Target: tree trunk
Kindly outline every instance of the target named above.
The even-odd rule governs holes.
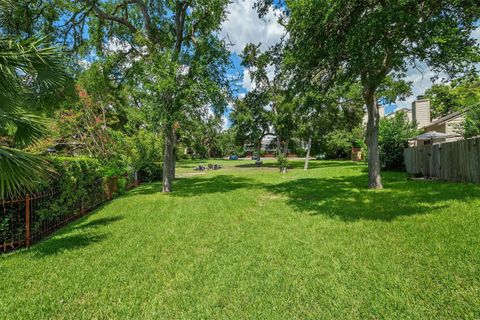
[[[173,132],[172,137],[172,153],[170,171],[170,181],[174,181],[175,180],[176,166],[176,136],[174,128],[172,131]]]
[[[261,140],[260,140],[257,145],[257,160],[260,161],[261,148],[262,144],[261,145]]]
[[[311,137],[308,138],[307,146],[307,150],[305,160],[304,166],[304,170],[307,171],[308,169],[309,160],[310,156],[311,142]]]
[[[379,147],[379,141],[378,137],[379,131],[379,111],[375,100],[374,89],[370,88],[364,90],[364,98],[367,108],[368,113],[367,132],[368,157],[368,176],[369,180],[368,185],[370,189],[383,189],[380,172],[381,168],[380,164]]]
[[[277,152],[277,156],[281,155],[281,140],[278,134],[276,135],[277,147],[276,145]]]
[[[172,192],[172,165],[174,165],[173,155],[174,147],[174,137],[173,128],[171,125],[167,125],[165,129],[165,143],[164,148],[163,171],[163,192]]]
[[[283,156],[286,157],[287,157],[288,153],[288,149],[289,141],[288,139],[284,141],[283,146]]]

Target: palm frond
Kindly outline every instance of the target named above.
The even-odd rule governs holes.
[[[44,181],[50,177],[53,173],[47,160],[39,156],[34,155],[15,149],[4,147],[0,147],[0,199],[4,199],[10,197],[18,196],[26,192],[32,192]]]
[[[6,130],[11,132],[16,146],[23,147],[34,143],[44,136],[47,128],[47,120],[41,117],[34,115],[28,113],[19,108],[10,109],[5,111],[0,108],[0,128],[10,128],[10,130]]]
[[[18,95],[22,93],[24,88],[25,80],[27,80],[30,86],[35,89],[47,90],[62,83],[66,80],[66,75],[64,71],[64,65],[61,51],[56,46],[46,46],[46,37],[35,36],[24,40],[18,40],[10,38],[0,38],[0,90],[2,90],[7,94],[14,95]]]
[[[48,45],[45,37],[37,36],[22,40],[11,38],[0,38],[0,131],[13,135],[16,144],[22,146],[36,142],[45,131],[45,121],[39,117],[26,113],[22,107],[27,106],[29,94],[39,94],[64,82],[66,78],[61,51],[56,47]],[[50,175],[51,171],[50,167],[45,159],[19,150],[0,146],[0,199],[18,194],[25,191],[32,191],[44,180]],[[6,9],[15,4],[8,0],[0,0],[0,10]]]

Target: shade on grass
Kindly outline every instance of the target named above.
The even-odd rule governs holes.
[[[301,170],[302,163],[293,163],[294,168],[285,176],[267,164],[264,168],[250,167],[246,161],[223,162],[223,170],[194,173],[195,162],[180,162],[174,194],[159,194],[160,184],[145,185],[112,202],[29,249],[0,257],[0,318],[12,319],[195,318],[296,318],[327,319],[354,318],[480,318],[480,186],[424,181],[408,181],[402,173],[385,173],[385,191],[366,190],[367,180],[364,166],[346,162],[313,161],[308,172]]]

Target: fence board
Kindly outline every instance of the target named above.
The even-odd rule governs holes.
[[[480,183],[480,137],[471,139],[462,140],[435,145],[431,145],[408,148],[404,150],[404,156],[405,166],[408,173],[416,175],[421,175],[430,178],[435,178],[448,181],[456,181],[463,182]]]

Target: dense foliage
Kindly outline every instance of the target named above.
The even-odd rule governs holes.
[[[364,142],[363,128],[358,127],[350,131],[343,129],[334,130],[330,132],[326,135],[322,144],[322,150],[325,155],[327,159],[342,159],[349,158],[352,150],[352,148],[360,148],[364,147]]]
[[[361,82],[362,94],[368,113],[367,135],[369,170],[369,188],[382,188],[378,142],[378,134],[380,117],[376,102],[380,88],[388,76],[394,74],[402,76],[410,64],[416,66],[419,60],[425,63],[435,71],[445,71],[449,76],[468,71],[478,59],[479,48],[476,40],[470,36],[476,28],[480,10],[478,2],[468,0],[454,1],[425,1],[409,0],[405,1],[321,0],[303,0],[299,1],[286,1],[288,17],[285,22],[289,35],[285,63],[291,72],[292,85],[299,90],[313,86],[323,91],[329,91],[337,83]],[[258,6],[261,10],[276,1],[265,0]]]
[[[408,147],[408,140],[416,136],[418,133],[416,126],[409,121],[405,113],[398,112],[391,118],[385,118],[380,121],[379,134],[380,156],[382,168],[388,170],[403,170],[405,166],[404,163],[404,154],[403,156],[404,149]]]
[[[120,173],[112,172],[111,168],[102,166],[101,162],[93,158],[81,157],[52,157],[48,159],[56,173],[49,180],[44,182],[42,189],[43,192],[52,192],[54,196],[50,198],[46,206],[41,207],[36,213],[35,220],[32,231],[35,232],[35,228],[39,228],[43,225],[47,225],[49,221],[55,221],[59,217],[69,217],[75,213],[90,210],[114,196],[123,194],[129,184],[133,182],[134,177],[132,172],[125,171]]]
[[[465,121],[463,125],[463,134],[465,138],[477,137],[480,136],[480,102],[477,102],[477,104],[471,106],[471,108],[466,112],[466,116]]]
[[[441,117],[453,112],[463,112],[465,115],[465,121],[461,130],[465,138],[473,137],[480,135],[480,78],[475,74],[469,74],[454,80],[448,84],[434,84],[430,89],[426,91],[426,96],[431,99],[432,113],[432,117]]]

